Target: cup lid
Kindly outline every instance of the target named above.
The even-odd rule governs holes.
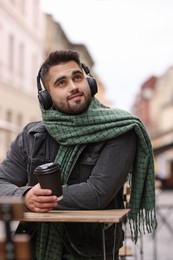
[[[46,174],[49,174],[53,172],[59,170],[59,172],[61,168],[59,164],[54,162],[49,163],[43,164],[37,167],[34,171],[35,174],[44,174],[42,173]]]

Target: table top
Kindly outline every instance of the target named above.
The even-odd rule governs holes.
[[[22,221],[41,222],[90,222],[111,223],[116,223],[120,222],[128,215],[129,209],[113,209],[109,210],[59,210],[53,210],[47,213],[43,213],[25,212]]]

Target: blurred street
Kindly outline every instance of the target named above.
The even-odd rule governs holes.
[[[132,246],[134,254],[130,257],[126,257],[125,259],[128,260],[172,260],[173,258],[173,191],[161,191],[156,195],[157,205],[157,214],[158,226],[155,235],[147,235],[149,234],[143,235],[142,239],[138,241],[137,245],[135,245],[129,240],[127,243]]]

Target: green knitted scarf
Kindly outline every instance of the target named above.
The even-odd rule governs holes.
[[[152,148],[150,140],[143,124],[138,118],[123,110],[115,108],[106,108],[95,98],[93,98],[89,108],[86,112],[78,115],[67,115],[59,112],[53,109],[47,110],[41,109],[42,111],[43,121],[46,128],[49,133],[60,145],[55,161],[61,165],[62,169],[62,176],[63,184],[67,183],[69,175],[69,171],[73,162],[73,160],[81,144],[93,143],[107,140],[113,138],[133,129],[137,136],[137,150],[131,174],[131,185],[130,208],[130,212],[128,216],[131,229],[132,240],[136,243],[138,238],[138,233],[142,231],[153,232],[156,228],[157,224],[155,208],[155,201],[154,168]]]

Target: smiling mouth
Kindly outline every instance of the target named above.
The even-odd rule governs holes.
[[[78,94],[71,95],[68,99],[68,100],[80,98],[80,97],[84,95],[82,93],[78,93]]]

